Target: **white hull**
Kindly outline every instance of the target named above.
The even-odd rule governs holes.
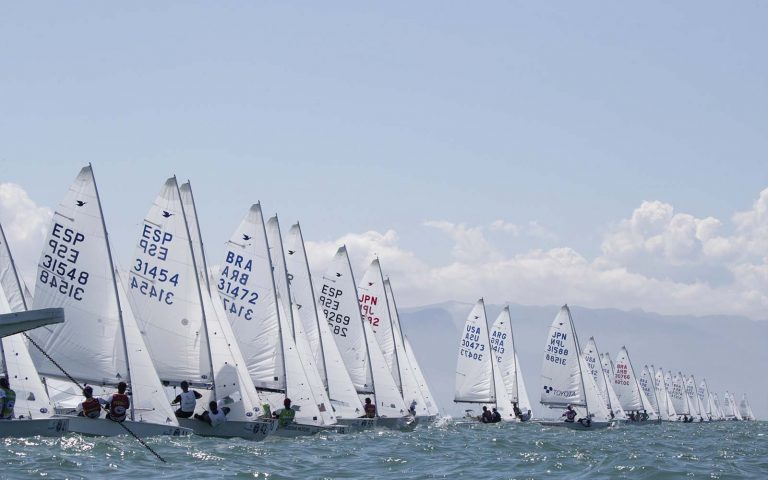
[[[437,415],[432,415],[428,416],[416,416],[415,419],[417,425],[428,425],[434,423],[437,419]]]
[[[69,424],[67,419],[55,418],[45,418],[43,419],[24,419],[0,420],[0,438],[19,438],[36,436],[57,437],[68,433]]]
[[[68,423],[67,430],[72,433],[77,433],[85,435],[102,436],[107,436],[130,435],[123,426],[126,427],[137,436],[141,437],[158,436],[188,436],[194,432],[190,429],[178,426],[158,424],[145,422],[138,422],[127,420],[121,423],[102,418],[98,419],[76,416],[69,416],[63,415],[52,418],[64,420]]]
[[[314,435],[321,432],[332,433],[347,433],[349,428],[342,426],[322,426],[293,423],[286,426],[279,426],[274,434],[277,437],[292,438],[297,437]]]
[[[277,429],[277,420],[267,419],[259,419],[252,421],[227,421],[214,427],[210,426],[207,422],[192,418],[178,418],[180,425],[193,431],[196,435],[213,437],[232,438],[241,438],[254,441],[262,441],[267,437],[275,433]]]
[[[339,419],[337,418],[338,425],[342,426],[347,427],[348,431],[359,431],[363,430],[372,429],[376,427],[379,419],[373,418],[357,418]]]
[[[623,427],[624,425],[631,426],[637,426],[656,425],[660,425],[663,421],[660,419],[649,420],[643,421],[638,421],[624,420],[619,422]]]
[[[601,422],[593,421],[588,427],[578,422],[552,421],[540,421],[538,423],[544,426],[563,427],[575,430],[593,430],[602,429],[615,426],[616,422]]]

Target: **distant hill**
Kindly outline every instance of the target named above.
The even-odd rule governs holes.
[[[694,375],[697,382],[706,377],[709,386],[722,399],[725,389],[734,394],[738,402],[746,392],[757,418],[768,419],[768,381],[755,379],[766,378],[758,370],[768,365],[768,322],[751,320],[743,317],[718,315],[700,317],[660,315],[639,310],[594,309],[570,306],[581,345],[594,335],[600,353],[608,351],[613,359],[621,346],[626,345],[636,371],[646,364]],[[453,403],[454,381],[459,335],[472,304],[456,302],[445,303],[405,309],[400,312],[404,331],[411,341],[418,359],[441,407],[445,412],[455,416],[463,413],[463,406]],[[515,342],[535,415],[544,411],[538,403],[542,386],[540,376],[544,344],[549,326],[559,310],[559,306],[534,306],[510,305]],[[490,326],[501,310],[503,305],[486,305]]]

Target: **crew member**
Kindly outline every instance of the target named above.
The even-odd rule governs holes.
[[[492,417],[492,423],[497,423],[502,421],[502,419],[500,413],[498,412],[496,407],[493,407],[492,410],[493,410]]]
[[[194,418],[205,422],[214,427],[226,421],[226,416],[230,410],[228,407],[223,407],[219,408],[216,401],[209,401],[209,410],[204,411],[203,414],[195,414]]]
[[[566,417],[565,422],[574,423],[577,415],[577,412],[573,409],[572,405],[568,405],[566,411],[561,415],[565,417]]]
[[[83,395],[86,399],[84,401],[77,405],[76,411],[78,416],[82,416],[90,418],[99,418],[101,414],[102,404],[105,402],[101,399],[93,398],[93,387],[86,385],[83,389]]]
[[[130,399],[126,393],[127,385],[126,383],[122,381],[118,383],[118,392],[112,395],[106,402],[108,408],[108,412],[105,418],[118,422],[122,422],[126,419],[128,411],[130,407]]]
[[[481,415],[480,419],[482,423],[492,423],[493,421],[493,416],[491,412],[487,409],[487,405],[482,407],[483,412]]]
[[[376,408],[374,404],[372,404],[370,397],[366,397],[364,402],[364,408],[365,414],[362,418],[375,418],[376,416]]]
[[[173,405],[180,404],[180,408],[175,411],[176,418],[189,418],[193,416],[196,405],[196,400],[203,397],[200,393],[194,390],[189,391],[189,385],[187,381],[182,381],[180,384],[182,391],[171,403]]]
[[[15,391],[10,388],[8,378],[6,377],[0,377],[0,419],[14,419],[14,408],[16,397]]]
[[[288,397],[284,401],[284,408],[277,411],[273,413],[273,417],[279,419],[279,426],[284,427],[294,422],[295,412],[291,407],[291,401]]]

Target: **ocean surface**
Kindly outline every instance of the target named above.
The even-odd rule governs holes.
[[[2,439],[0,478],[167,478],[171,479],[234,478],[386,478],[409,479],[452,478],[476,479],[594,479],[607,478],[650,479],[695,478],[727,479],[736,478],[768,479],[768,422],[721,422],[709,424],[668,424],[637,427],[625,426],[610,430],[580,432],[534,424],[461,424],[443,421],[433,426],[420,426],[410,432],[378,430],[345,435],[333,434],[295,439],[273,439],[258,443],[235,439],[191,438],[153,438],[146,440],[168,463],[162,463],[130,437],[94,438],[71,435],[61,438]]]

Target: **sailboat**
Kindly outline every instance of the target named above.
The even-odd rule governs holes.
[[[175,177],[170,177],[164,184],[142,223],[128,280],[131,287],[131,303],[147,339],[148,346],[160,377],[169,389],[168,394],[173,397],[182,381],[187,381],[191,388],[203,391],[203,398],[196,408],[198,414],[206,409],[210,400],[229,410],[226,421],[215,426],[194,418],[180,418],[179,423],[204,436],[237,437],[253,440],[263,440],[275,430],[277,424],[271,419],[261,419],[261,402],[245,369],[245,365],[232,332],[210,293],[202,239],[190,184],[186,184],[180,189]]]
[[[391,374],[405,403],[412,415],[417,419],[428,419],[430,415],[426,400],[423,396],[410,361],[405,353],[404,344],[399,322],[395,320],[397,315],[394,303],[390,298],[391,290],[387,289],[387,284],[382,273],[379,259],[375,258],[364,274],[358,286],[358,298],[364,319],[368,322]]]
[[[658,411],[662,421],[677,421],[677,415],[675,410],[668,390],[664,372],[661,366],[657,371],[652,364],[650,369],[654,376],[654,381],[658,404]]]
[[[755,420],[754,414],[748,401],[745,393],[744,393],[740,402],[739,406],[739,410],[743,420],[747,421],[751,421]]]
[[[496,363],[496,371],[503,381],[511,405],[497,406],[502,415],[502,419],[509,418],[508,414],[511,413],[511,419],[522,422],[530,420],[531,416],[531,407],[526,390],[514,341],[514,336],[511,325],[510,307],[506,305],[495,321],[491,329],[490,340]]]
[[[409,366],[419,391],[421,398],[425,401],[421,408],[417,409],[416,416],[418,423],[425,423],[430,422],[436,419],[439,413],[439,408],[418,362],[408,339],[403,333],[396,302],[390,280],[385,278],[384,283],[387,301],[389,306],[396,343],[398,344],[398,352],[402,352],[400,359],[404,357],[407,362],[406,367]],[[398,342],[403,342],[401,348]]]
[[[43,356],[35,349],[31,352],[39,373],[47,378],[70,380],[100,386],[114,386],[123,380],[129,385],[131,397],[130,408],[124,422],[73,416],[67,416],[69,432],[109,436],[124,434],[126,428],[138,436],[165,435],[189,435],[191,430],[180,427],[166,398],[131,309],[128,304],[125,292],[114,265],[99,196],[92,170],[89,166],[82,169],[54,213],[39,262],[33,308],[64,307],[67,317],[66,323],[33,330],[29,335],[51,357]],[[53,357],[66,371],[66,375],[48,359]]]
[[[692,375],[685,379],[685,391],[691,410],[692,416],[699,419],[696,421],[702,422],[709,421],[704,407],[699,397],[694,376]]]
[[[291,436],[313,434],[325,429],[331,428],[338,432],[346,432],[346,427],[337,426],[337,421],[315,363],[314,356],[305,334],[300,309],[293,303],[289,278],[287,270],[282,237],[276,214],[266,222],[267,241],[269,246],[268,258],[272,261],[272,273],[277,294],[278,314],[285,370],[286,393],[294,403],[296,412],[294,422],[288,425],[281,425],[276,434],[284,436]],[[271,395],[274,403],[275,394]]]
[[[41,381],[28,350],[23,332],[11,335],[0,338],[0,375],[5,376],[16,394],[14,411],[16,419],[0,421],[0,437],[57,436],[65,434],[69,423],[66,419],[53,419],[54,408]],[[18,274],[2,225],[0,225],[0,315],[15,312],[26,312],[28,299],[24,295],[24,288]]]
[[[549,408],[563,409],[570,406],[576,410],[577,420],[573,422],[561,421],[545,421],[540,424],[552,426],[562,426],[573,429],[588,430],[604,428],[614,424],[610,417],[610,412],[600,394],[594,378],[590,373],[585,359],[582,354],[569,308],[566,304],[560,310],[550,327],[543,358],[541,404]]]
[[[698,387],[697,392],[699,399],[703,406],[702,409],[702,413],[708,421],[717,420],[716,409],[713,398],[708,388],[706,379],[702,379]]]
[[[651,423],[661,423],[651,403],[639,383],[630,360],[628,352],[624,345],[616,356],[615,371],[613,378],[613,387],[622,408],[625,412],[630,411],[635,411],[634,415],[635,421],[629,423],[636,425],[645,425]],[[643,414],[647,415],[647,419],[643,420]]]
[[[723,410],[725,419],[730,421],[743,420],[735,401],[734,396],[727,391],[724,394],[724,405]]]
[[[324,314],[356,391],[361,398],[370,398],[375,405],[378,425],[396,429],[411,428],[415,426],[414,419],[409,413],[371,328],[370,323],[363,318],[357,296],[357,290],[346,248],[342,246],[338,250],[326,272],[319,280],[317,301]]]
[[[689,416],[691,413],[690,406],[684,391],[684,384],[681,373],[679,373],[673,376],[671,372],[667,372],[664,377],[674,409],[679,420],[685,421],[689,421]]]
[[[484,404],[496,407],[501,415],[502,420],[512,421],[515,417],[506,387],[500,374],[496,356],[492,349],[490,330],[487,325],[487,319],[484,301],[481,297],[476,303],[468,316],[459,342],[457,368],[456,369],[454,403],[465,403]]]
[[[318,310],[319,306],[315,294],[300,225],[296,223],[290,229],[285,241],[285,259],[295,311],[299,313],[305,337],[313,354],[319,375],[330,401],[337,423],[357,430],[375,427],[377,420],[374,418],[360,418],[363,413],[363,406],[345,366],[324,314]]]
[[[590,337],[582,352],[587,369],[593,378],[602,399],[609,412],[609,416],[613,419],[621,421],[628,420],[613,389],[612,374],[612,367],[609,358],[602,354],[598,351],[594,337]]]
[[[648,401],[652,409],[647,411],[650,421],[656,420],[660,422],[665,418],[661,411],[662,407],[658,390],[656,389],[652,366],[649,369],[648,365],[644,365],[643,369],[640,376],[637,380],[639,385]]]

